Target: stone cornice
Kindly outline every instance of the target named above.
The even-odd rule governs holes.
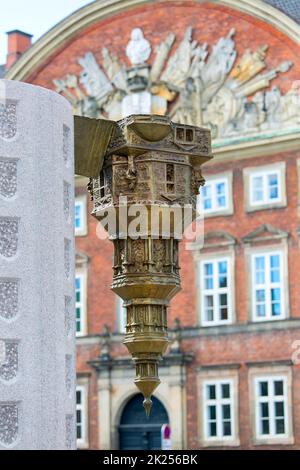
[[[104,359],[100,357],[96,359],[87,362],[89,365],[98,371],[110,369],[114,368],[128,369],[132,370],[132,358],[127,356],[122,357],[109,357]],[[171,353],[163,357],[160,367],[168,367],[174,365],[181,365],[186,364],[192,362],[194,355],[193,353]]]
[[[155,0],[104,0],[93,2],[70,15],[51,29],[38,40],[11,68],[6,74],[6,78],[25,81],[27,77],[53,54],[64,46],[64,45],[79,33],[88,27],[106,18],[132,8],[155,3]],[[228,7],[257,18],[271,25],[276,29],[283,33],[298,45],[300,45],[300,26],[289,17],[275,8],[259,0],[211,0],[211,3]],[[202,3],[202,0],[198,0],[198,3]]]
[[[219,326],[203,327],[199,326],[191,327],[186,327],[181,329],[181,338],[184,339],[196,338],[210,336],[218,336],[240,334],[273,334],[277,331],[284,332],[295,330],[300,330],[300,318],[290,318],[291,319],[261,322],[250,322],[243,324],[232,324]],[[80,347],[93,344],[100,344],[101,335],[88,335],[90,336],[77,337],[76,341],[76,345]],[[111,335],[111,341],[114,343],[121,343],[125,336],[116,333]]]

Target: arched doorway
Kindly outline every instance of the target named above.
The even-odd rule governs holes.
[[[137,394],[128,401],[122,413],[119,428],[119,446],[120,450],[157,450],[161,449],[161,428],[163,424],[169,423],[168,413],[162,403],[157,398],[153,397],[151,398],[153,403],[150,416],[149,418],[146,417],[143,405],[143,397],[141,394]]]

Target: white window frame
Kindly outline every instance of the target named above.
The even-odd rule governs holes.
[[[224,175],[220,175],[212,177],[207,177],[206,180],[205,187],[211,186],[211,190],[212,194],[211,198],[212,202],[212,207],[209,209],[204,209],[204,201],[203,192],[200,186],[200,194],[201,208],[205,217],[213,216],[218,214],[223,215],[228,214],[232,214],[232,195],[231,197],[232,192],[231,188],[232,182],[232,174],[226,174]],[[217,205],[217,200],[216,185],[224,182],[225,186],[225,195],[226,205],[221,207]]]
[[[250,212],[260,210],[284,207],[287,205],[286,190],[286,164],[283,162],[276,162],[268,165],[253,167],[247,167],[243,170],[245,194],[244,193],[245,201],[245,211]],[[275,200],[268,197],[268,189],[267,178],[272,174],[276,174],[278,182],[278,196]],[[263,200],[259,201],[254,201],[253,196],[253,181],[255,177],[261,177],[263,178]]]
[[[256,322],[273,321],[285,319],[287,316],[285,312],[284,273],[284,267],[283,252],[279,250],[275,251],[253,252],[251,256],[252,297],[252,320]],[[256,291],[260,285],[256,284],[255,275],[255,259],[258,257],[265,257],[265,283],[261,285],[261,289],[265,290],[265,294],[266,316],[262,317],[256,315]],[[270,278],[270,257],[274,255],[278,255],[280,262],[280,282],[271,283]],[[280,292],[281,314],[277,316],[271,316],[271,289],[280,287]]]
[[[267,439],[272,439],[289,438],[289,427],[288,402],[287,377],[283,375],[268,375],[266,376],[255,377],[255,413],[256,427],[255,425],[256,438],[260,440]],[[284,410],[284,422],[285,432],[281,434],[275,434],[275,420],[274,405],[276,401],[283,402]],[[269,418],[270,434],[262,434],[260,427],[261,423],[260,410],[260,403],[269,403]],[[274,381],[283,381],[283,395],[279,397],[274,395]],[[260,382],[268,382],[268,397],[259,397],[259,386]]]
[[[75,274],[75,327],[76,337],[85,336],[87,333],[87,273],[85,268],[79,268],[81,269],[76,269]],[[81,283],[81,300],[80,305],[76,300],[76,279],[80,277]],[[78,306],[82,307],[81,308],[81,327],[80,331],[77,331],[77,313],[76,311]]]
[[[224,378],[224,379],[207,380],[203,381],[203,391],[202,389],[203,397],[203,432],[204,438],[206,442],[213,442],[220,441],[224,440],[224,442],[233,440],[236,434],[235,427],[235,421],[234,390],[234,383],[233,379],[229,378],[228,379]],[[222,405],[230,405],[231,415],[230,419],[231,427],[231,435],[227,436],[223,435],[222,427],[223,421],[221,417],[222,415]],[[216,406],[216,426],[217,436],[210,436],[208,426],[209,428],[208,405]],[[230,398],[222,398],[218,395],[221,389],[221,385],[229,384],[230,388]],[[216,388],[216,399],[211,399],[207,398],[207,387],[213,384]]]
[[[122,299],[118,296],[116,296],[116,318],[117,322],[116,326],[117,332],[121,334],[125,334],[126,332],[126,309],[123,305],[123,299]]]
[[[83,236],[87,235],[87,200],[86,196],[77,196],[75,199],[74,218],[75,236]],[[81,207],[81,215],[80,219],[81,223],[80,227],[77,228],[75,225],[76,209],[76,205],[80,207]]]
[[[294,444],[293,427],[293,397],[292,368],[291,366],[271,363],[260,366],[251,366],[249,369],[248,381],[250,394],[249,397],[249,409],[251,421],[251,425],[254,445],[290,445]],[[285,395],[286,404],[285,413],[286,420],[285,425],[285,435],[265,435],[258,433],[260,424],[258,420],[259,415],[258,404],[257,385],[258,381],[263,381],[270,378],[271,379],[280,379],[284,378],[286,382]]]
[[[77,436],[77,410],[81,410],[81,415],[82,421],[81,419],[82,437],[77,439],[77,448],[88,448],[88,401],[87,386],[79,383],[76,387],[76,438]],[[77,403],[77,392],[80,391],[81,395],[81,403],[79,406]]]
[[[208,258],[200,260],[200,280],[201,324],[204,326],[208,326],[223,325],[232,323],[233,319],[232,288],[232,279],[233,275],[232,270],[232,261],[229,256],[222,256],[218,257]],[[227,262],[227,287],[221,288],[213,288],[213,290],[209,290],[205,289],[204,284],[204,264],[213,264],[213,285],[215,286],[218,279],[218,272],[216,268],[219,262],[223,261]],[[218,297],[223,293],[227,293],[228,318],[225,320],[215,319],[216,315],[220,314]],[[205,295],[213,295],[214,301],[213,313],[214,319],[213,321],[207,321],[205,318]]]
[[[270,204],[280,202],[282,198],[281,192],[282,193],[280,173],[280,169],[274,169],[276,170],[271,170],[259,171],[251,173],[250,178],[250,202],[252,206],[257,206]],[[268,178],[271,175],[276,175],[277,178],[278,194],[277,198],[271,198],[268,194],[269,191]],[[263,196],[262,200],[256,201],[254,199],[254,195],[253,180],[258,177],[262,178],[262,190]]]

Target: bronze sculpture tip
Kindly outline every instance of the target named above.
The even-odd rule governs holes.
[[[146,416],[149,417],[150,415],[152,404],[152,400],[148,397],[149,398],[145,398],[143,402],[143,406],[144,406],[146,412]]]

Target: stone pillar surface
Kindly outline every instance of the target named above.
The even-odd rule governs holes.
[[[74,186],[73,146],[73,119],[71,107],[66,100],[54,92],[38,87],[18,82],[0,80],[0,341],[4,342],[5,356],[0,365],[0,449],[71,449],[75,447],[75,344],[74,307],[74,269],[73,202]]]

